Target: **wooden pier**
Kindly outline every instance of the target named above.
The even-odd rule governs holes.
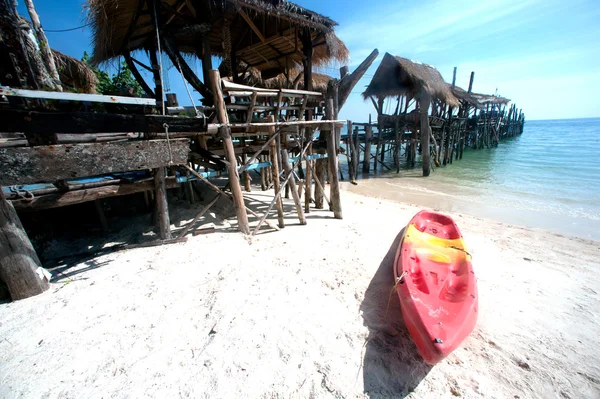
[[[345,146],[351,180],[356,178],[361,164],[363,173],[394,170],[398,173],[401,168],[415,168],[418,153],[421,157],[424,177],[428,175],[433,167],[444,166],[462,158],[465,149],[479,149],[496,147],[502,139],[522,134],[525,116],[514,104],[509,106],[510,100],[496,95],[477,94],[472,91],[474,76],[472,72],[468,91],[455,85],[456,73],[455,67],[452,84],[447,84],[435,68],[386,53],[383,60],[363,96],[371,101],[377,112],[377,122],[359,123],[348,121],[346,135],[341,138]],[[387,108],[395,111],[391,114],[384,112]]]

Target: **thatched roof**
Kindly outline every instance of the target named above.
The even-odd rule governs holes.
[[[512,100],[499,96],[495,95],[491,95],[476,93],[472,93],[472,96],[482,105],[490,104],[503,105],[507,104]]]
[[[495,95],[489,95],[477,93],[469,93],[463,89],[457,86],[453,87],[449,86],[453,93],[458,99],[478,108],[482,108],[486,106],[486,104],[507,104],[511,101],[509,99]]]
[[[229,41],[235,50],[237,60],[260,70],[265,78],[275,76],[283,70],[302,63],[302,41],[300,37],[303,31],[309,32],[314,46],[313,65],[320,65],[334,60],[345,62],[349,55],[349,51],[333,30],[337,24],[331,19],[284,0],[158,0],[158,10],[162,36],[173,38],[179,50],[183,53],[198,55],[201,35],[206,34],[210,37],[211,55],[229,59],[231,49],[224,48]],[[87,0],[88,19],[93,31],[93,63],[101,63],[131,51],[148,49],[155,40],[155,30],[147,3],[142,0]]]
[[[380,98],[393,97],[404,95],[411,97],[417,97],[423,90],[433,98],[453,106],[458,106],[458,100],[453,94],[441,75],[435,68],[429,65],[414,62],[404,58],[393,56],[388,53],[386,53],[371,82],[363,94],[365,99],[371,96]]]
[[[449,86],[454,96],[458,99],[469,104],[470,105],[479,108],[481,105],[477,99],[471,94],[473,93],[469,93],[460,87],[458,86],[451,87],[453,86],[451,84],[447,85]]]
[[[90,67],[83,62],[60,52],[56,50],[52,49],[52,51],[56,66],[58,70],[60,80],[63,85],[72,88],[81,93],[95,94],[98,81],[97,76]]]

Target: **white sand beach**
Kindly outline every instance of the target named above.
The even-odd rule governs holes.
[[[290,200],[286,200],[288,226],[280,232],[263,232],[253,239],[246,239],[231,226],[215,217],[217,233],[192,237],[185,243],[123,251],[94,258],[61,270],[48,293],[21,301],[0,305],[0,398],[161,398],[168,397],[221,398],[596,398],[600,397],[600,258],[600,243],[458,214],[450,214],[457,222],[472,253],[474,269],[478,279],[480,311],[476,329],[458,350],[432,369],[423,363],[403,324],[397,294],[389,295],[393,284],[393,258],[401,230],[419,208],[342,191],[343,220],[334,220],[330,212],[312,209],[306,226],[299,226]],[[252,194],[263,201],[270,201],[271,193]]]

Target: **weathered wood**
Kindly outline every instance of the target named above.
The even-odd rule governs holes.
[[[170,223],[170,219],[168,211],[168,205],[165,181],[165,167],[160,167],[155,169],[154,170],[155,199],[156,211],[156,222],[159,232],[159,236],[161,240],[166,240],[171,239]]]
[[[61,92],[23,89],[4,86],[0,86],[0,95],[4,95],[10,97],[17,97],[37,99],[62,100],[93,102],[116,104],[147,105],[155,105],[156,101],[152,99],[135,97],[118,96],[95,94]]]
[[[251,185],[250,176],[248,171],[244,171],[242,175],[243,177],[244,183],[244,187],[245,191],[250,192],[251,192]],[[247,164],[247,154],[243,151],[241,155],[242,157],[242,164],[245,165]]]
[[[30,241],[12,204],[5,200],[0,189],[0,278],[7,286],[12,300],[24,299],[41,293],[49,289],[49,282],[40,269],[41,263]]]
[[[16,8],[16,3],[12,0],[0,0],[0,36],[3,38],[0,41],[0,84],[11,85],[18,87],[27,87],[38,88],[33,69],[27,55],[27,49],[22,40],[22,30],[19,24],[19,18]],[[10,96],[8,100],[12,102]]]
[[[294,201],[300,224],[305,225],[306,221],[300,200],[298,191],[296,185],[295,179],[292,175],[293,171],[290,165],[289,158],[287,150],[281,150],[282,160],[282,164],[285,172],[285,176],[287,180],[287,184],[289,185],[292,196]]]
[[[274,189],[274,192],[277,193],[280,191],[280,182],[279,177],[280,173],[279,168],[279,162],[278,158],[280,152],[278,151],[277,140],[270,140],[272,177]],[[278,222],[280,229],[285,227],[284,219],[283,204],[281,196],[277,196],[276,201],[276,206],[278,217]],[[274,125],[273,127],[269,127],[271,138],[273,138],[276,134]],[[269,115],[269,121],[274,121],[274,115]]]
[[[50,182],[77,177],[93,176],[102,174],[155,168],[166,165],[172,160],[173,165],[187,162],[189,149],[189,139],[171,139],[170,143],[171,153],[166,140],[142,140],[122,142],[94,143],[30,147],[0,148],[0,162],[3,172],[0,176],[0,185],[11,185],[41,182]]]
[[[430,132],[428,112],[431,100],[430,96],[427,92],[423,91],[420,98],[420,118],[421,140],[422,164],[423,176],[429,176],[430,172],[430,150],[429,152]]]
[[[348,120],[347,123],[347,134],[348,136],[347,141],[349,145],[350,151],[349,173],[351,182],[355,181],[357,177],[356,173],[357,157],[357,153],[355,144],[353,136],[353,126],[352,121]]]
[[[365,73],[377,57],[379,53],[377,49],[374,49],[372,53],[350,74],[346,74],[345,76],[342,76],[339,86],[338,106],[340,110],[341,109],[355,86]]]
[[[56,90],[61,91],[63,90],[52,52],[46,36],[44,32],[38,15],[36,11],[32,0],[24,0],[31,19],[33,29],[38,42],[40,52],[44,61],[45,65],[48,70],[50,77],[53,81]]]
[[[365,139],[364,154],[363,167],[362,172],[365,173],[369,173],[370,169],[371,149],[372,130],[372,126],[369,124],[370,125],[366,126],[365,133]]]
[[[207,228],[203,228],[194,230],[192,234],[195,236],[207,234],[215,233],[216,231],[215,227],[209,227]]]
[[[164,98],[162,78],[160,72],[160,66],[156,52],[156,49],[152,48],[148,51],[153,73],[153,77],[155,84],[155,91],[154,89],[155,97],[155,102],[156,106],[159,110],[161,115],[164,115]]]
[[[188,117],[153,115],[100,113],[88,112],[39,112],[8,109],[9,110],[0,110],[0,119],[2,123],[0,130],[4,132],[18,132],[40,134],[53,134],[57,133],[66,134],[115,133],[137,132],[152,133],[165,133],[164,123],[168,124],[170,133],[191,132],[207,132],[207,123],[205,117]]]
[[[227,166],[230,185],[233,197],[233,202],[237,217],[239,230],[244,234],[249,234],[250,231],[246,209],[240,184],[235,153],[229,127],[225,126],[219,129],[221,139],[222,139],[226,157],[229,163]],[[213,98],[219,122],[223,124],[228,124],[229,122],[225,107],[221,85],[221,78],[218,70],[210,70],[211,88],[214,96]]]
[[[333,211],[335,219],[342,219],[342,211],[340,195],[340,190],[338,174],[338,157],[336,145],[336,134],[334,125],[333,124],[327,136],[327,150],[330,175],[329,177],[330,185],[330,210]],[[327,107],[333,110],[333,99],[329,99]]]
[[[322,158],[316,160],[315,167],[315,180],[317,179],[324,184],[325,178],[325,173],[327,160]],[[314,200],[316,209],[323,209],[324,205],[323,203],[324,193],[324,188],[318,187],[315,191],[315,196]]]
[[[154,98],[155,94],[145,80],[137,68],[130,54],[131,53],[125,53],[124,56],[126,62],[133,75],[136,80],[140,85],[148,97]]]

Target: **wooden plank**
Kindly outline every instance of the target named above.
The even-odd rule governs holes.
[[[122,104],[145,105],[155,106],[157,102],[153,99],[133,97],[116,96],[92,94],[61,92],[30,90],[17,88],[13,88],[5,86],[0,86],[0,95],[28,98],[60,100],[82,101],[91,102]]]
[[[55,208],[93,201],[110,197],[127,195],[154,190],[154,181],[145,181],[143,182],[95,187],[59,193],[54,193],[46,195],[35,196],[33,199],[29,198],[25,199],[15,199],[11,201],[16,210],[22,211],[41,210]],[[179,186],[174,178],[166,178],[166,188],[169,189]]]
[[[122,142],[93,143],[28,147],[6,148],[0,149],[0,164],[3,172],[0,176],[0,184],[4,186],[42,182],[52,182],[62,179],[71,179],[77,177],[93,176],[110,173],[157,168],[169,164],[172,159],[172,164],[179,164],[186,163],[188,159],[189,145],[189,139],[170,139],[171,153],[169,153],[167,140],[158,140],[142,140]]]
[[[63,133],[68,134],[103,133],[143,132],[148,133],[165,133],[164,123],[168,124],[170,133],[185,132],[206,132],[208,128],[206,118],[202,117],[187,117],[152,115],[100,113],[88,112],[43,112],[16,110],[0,110],[0,132],[17,132],[43,134]]]
[[[318,92],[302,90],[280,89],[268,89],[244,85],[235,83],[228,81],[223,80],[223,84],[222,87],[225,92],[234,91],[248,91],[252,92],[257,91],[259,96],[263,93],[279,93],[280,91],[285,95],[291,95],[302,96],[307,95],[311,97],[322,97],[322,93]]]

